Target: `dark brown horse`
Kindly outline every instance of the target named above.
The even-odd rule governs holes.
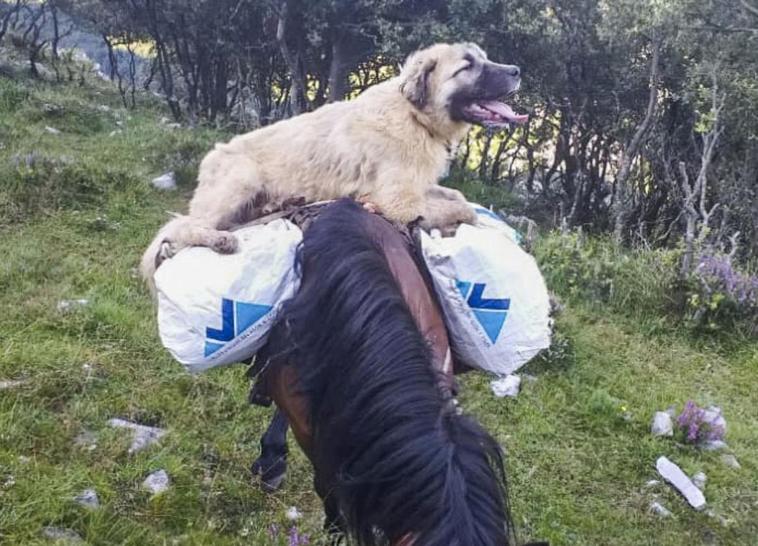
[[[270,488],[278,487],[286,469],[286,429],[290,424],[296,439],[313,464],[316,490],[324,503],[327,528],[352,536],[361,545],[389,544],[423,546],[502,546],[514,543],[501,450],[497,442],[472,419],[458,411],[453,392],[453,370],[449,344],[442,315],[414,254],[411,242],[388,222],[345,199],[326,207],[306,231],[298,262],[303,280],[298,295],[286,304],[268,344],[258,355],[259,387],[276,402],[277,412],[261,443],[263,452],[252,468]]]

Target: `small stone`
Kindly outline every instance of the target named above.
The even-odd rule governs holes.
[[[736,457],[732,454],[721,454],[721,461],[728,467],[736,470],[742,468]]]
[[[653,436],[673,436],[673,421],[668,413],[659,411],[655,413],[651,426],[651,432]]]
[[[18,457],[18,462],[25,465],[30,463],[31,461],[30,457],[24,456],[23,455]]]
[[[665,507],[657,501],[652,501],[649,507],[650,513],[657,515],[661,517],[666,518],[671,517],[673,514]]]
[[[116,129],[118,130],[114,130],[109,133],[109,137],[113,137],[117,135],[121,134],[124,132],[120,129]]]
[[[702,443],[700,447],[707,451],[715,451],[724,449],[728,448],[727,443],[721,440],[713,440]]]
[[[57,135],[61,133],[61,131],[56,128],[50,126],[46,126],[45,129],[49,134]]]
[[[89,304],[89,300],[85,299],[78,299],[74,300],[62,300],[58,302],[57,307],[57,311],[64,313],[72,311],[78,308],[84,307]]]
[[[723,416],[721,408],[716,406],[711,406],[704,409],[703,412],[703,421],[709,423],[711,427],[721,428],[725,434],[727,430],[727,424],[725,419]]]
[[[660,475],[683,495],[690,505],[698,511],[706,507],[706,501],[701,490],[697,488],[687,475],[682,471],[680,467],[665,457],[661,456],[656,463],[656,467]]]
[[[61,528],[62,527],[47,526],[42,529],[42,534],[44,538],[57,541],[65,541],[69,543],[83,543],[81,536],[75,531],[71,529]]]
[[[295,506],[289,508],[286,512],[286,518],[290,521],[296,521],[302,518],[302,514]]]
[[[109,106],[105,105],[99,105],[98,104],[97,109],[102,112],[106,112],[106,113],[111,111],[111,109]]]
[[[142,450],[159,441],[161,437],[165,435],[166,431],[157,427],[152,427],[130,422],[122,419],[115,418],[108,421],[110,427],[131,429],[133,432],[133,440],[127,453],[132,454]]]
[[[655,479],[647,481],[645,485],[645,486],[649,488],[650,487],[654,487],[660,484],[661,482],[658,480],[653,480]]]
[[[158,470],[147,477],[143,483],[143,487],[149,490],[154,496],[164,492],[169,489],[170,481],[169,476],[165,470]]]
[[[707,481],[707,475],[701,471],[692,476],[692,481],[696,487],[702,491],[704,491],[705,486]]]
[[[723,526],[725,527],[729,525],[729,523],[727,519],[723,516],[718,514],[712,509],[708,509],[705,513],[707,516],[716,520]]]
[[[88,509],[93,510],[99,508],[100,505],[98,495],[94,489],[86,489],[81,493],[74,497],[74,501],[78,504]]]
[[[74,446],[86,449],[91,452],[97,448],[97,439],[96,435],[92,432],[88,430],[82,430],[74,439]]]
[[[24,385],[27,381],[20,380],[0,380],[0,391],[12,389]]]
[[[175,173],[171,171],[153,179],[151,183],[155,188],[163,190],[172,190],[176,189],[176,184]]]
[[[505,397],[516,397],[520,391],[521,378],[517,375],[512,374],[500,379],[491,382],[491,388],[495,396],[500,398]]]

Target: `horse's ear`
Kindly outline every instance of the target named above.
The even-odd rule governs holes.
[[[403,95],[418,109],[423,109],[427,103],[429,92],[429,79],[431,72],[436,68],[437,61],[422,52],[410,56],[402,69],[400,89]]]

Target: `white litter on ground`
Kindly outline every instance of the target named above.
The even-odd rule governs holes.
[[[175,173],[171,171],[153,179],[151,183],[155,188],[163,190],[171,190],[176,189],[176,184]]]
[[[88,299],[76,299],[74,300],[63,300],[59,301],[56,307],[58,311],[63,313],[68,312],[86,306],[90,303]]]
[[[706,505],[706,500],[703,494],[690,479],[681,469],[681,468],[667,458],[662,456],[656,461],[656,467],[660,475],[683,495],[690,505],[697,510],[702,510]]]
[[[94,489],[86,489],[81,493],[74,497],[74,501],[78,504],[88,509],[93,510],[99,508],[100,505],[98,495]]]
[[[707,475],[702,471],[697,473],[692,476],[692,481],[699,490],[704,491],[707,480]]]
[[[289,508],[286,512],[286,518],[290,521],[296,521],[302,518],[302,514],[295,506]]]
[[[166,470],[158,470],[147,477],[142,484],[144,488],[149,490],[154,496],[167,491],[170,485],[170,480]]]
[[[512,374],[502,378],[491,382],[491,389],[496,397],[516,397],[519,393],[521,382],[520,376]]]
[[[133,440],[128,452],[132,454],[146,448],[157,441],[166,434],[166,430],[155,427],[146,426],[131,422],[121,419],[115,418],[108,421],[108,425],[115,428],[120,428],[131,429],[133,432]]]
[[[664,518],[669,517],[673,515],[669,510],[657,501],[652,501],[649,508],[650,512]]]

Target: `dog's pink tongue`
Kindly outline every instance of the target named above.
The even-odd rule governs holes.
[[[498,115],[506,120],[506,121],[518,124],[523,124],[527,122],[530,116],[523,114],[516,114],[510,106],[502,102],[492,100],[494,101],[487,101],[479,102],[480,106]]]

